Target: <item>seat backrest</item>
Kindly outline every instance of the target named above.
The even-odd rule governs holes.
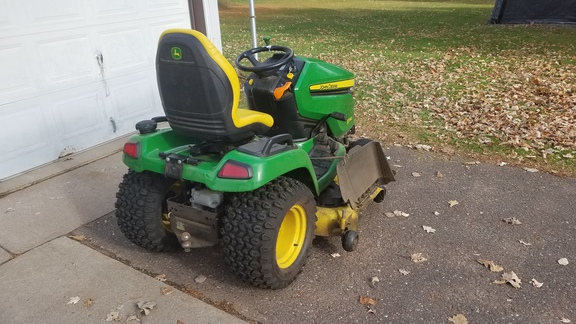
[[[158,47],[156,61],[157,80],[164,110],[169,123],[173,130],[179,135],[193,139],[215,142],[227,142],[234,143],[255,135],[263,133],[270,127],[258,122],[259,118],[251,119],[257,122],[243,123],[238,121],[239,116],[238,105],[240,88],[238,78],[233,67],[207,38],[198,31],[183,29],[173,29],[165,31],[161,36]]]

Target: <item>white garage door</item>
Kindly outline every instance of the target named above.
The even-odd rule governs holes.
[[[157,88],[154,67],[157,40],[161,32],[169,28],[190,26],[187,1],[181,0],[0,0],[0,180],[56,159],[61,156],[87,148],[133,131],[135,122],[163,114]]]

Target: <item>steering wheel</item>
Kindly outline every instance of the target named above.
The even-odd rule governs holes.
[[[289,62],[294,56],[293,50],[285,46],[271,45],[253,48],[242,53],[237,56],[234,62],[237,68],[243,71],[252,72],[261,76],[270,75],[282,66]],[[283,53],[283,56],[279,60],[271,62],[261,62],[256,58],[256,54],[264,52],[272,52]],[[240,63],[245,59],[249,60],[252,66],[244,65]]]

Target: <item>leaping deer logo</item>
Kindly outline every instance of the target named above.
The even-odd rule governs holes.
[[[177,47],[172,47],[171,51],[171,55],[174,60],[178,60],[182,59],[182,52],[181,48]]]

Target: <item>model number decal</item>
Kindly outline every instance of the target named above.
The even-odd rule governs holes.
[[[332,91],[349,89],[353,87],[354,85],[354,79],[350,79],[346,80],[335,82],[326,83],[318,84],[310,86],[310,91]]]

